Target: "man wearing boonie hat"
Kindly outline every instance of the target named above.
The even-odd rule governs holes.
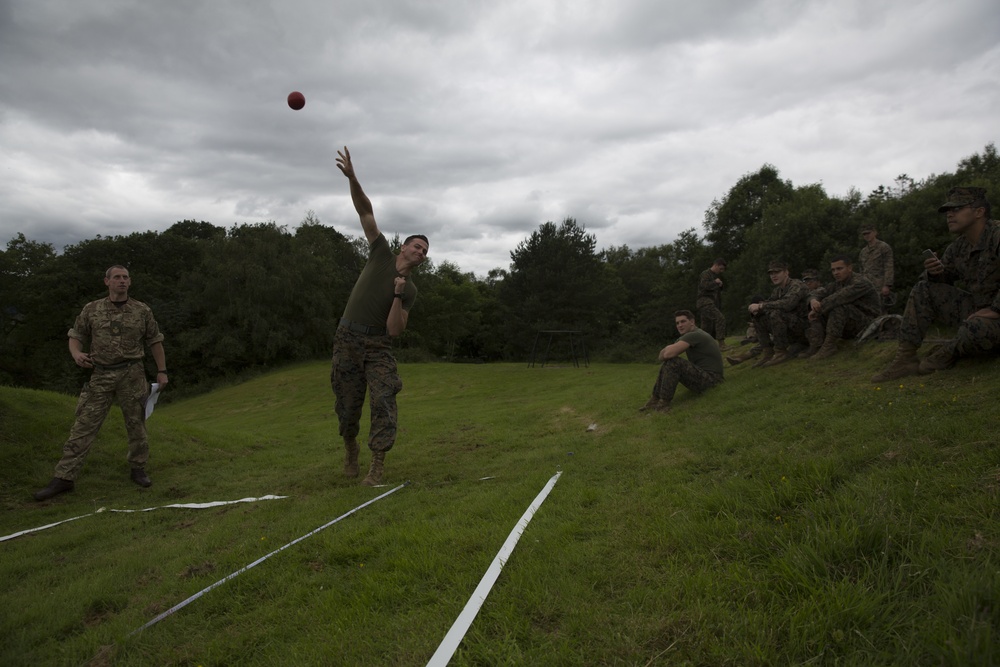
[[[963,356],[1000,353],[1000,223],[990,219],[991,209],[984,187],[951,187],[946,201],[938,210],[945,215],[949,232],[958,235],[939,258],[935,252],[924,259],[925,272],[910,292],[900,326],[899,345],[895,358],[887,368],[871,379],[876,383],[917,374],[927,374],[950,368]],[[918,361],[917,353],[931,324],[935,322],[957,327],[956,335]],[[967,289],[955,287],[956,282],[962,282]]]

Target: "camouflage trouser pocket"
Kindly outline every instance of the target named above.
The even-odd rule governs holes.
[[[90,397],[90,383],[88,382],[83,385],[77,401],[75,416],[79,418]]]

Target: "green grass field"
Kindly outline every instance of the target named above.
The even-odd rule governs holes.
[[[451,665],[984,665],[1000,663],[1000,450],[996,425],[1000,361],[964,362],[952,371],[878,386],[867,380],[891,358],[892,346],[873,344],[824,362],[797,361],[772,369],[731,368],[723,386],[695,399],[681,388],[672,415],[639,414],[657,374],[655,364],[528,368],[523,365],[403,364],[399,439],[386,461],[386,488],[369,489],[343,477],[326,361],[299,366],[158,408],[150,423],[152,488],[143,490],[129,483],[121,415],[113,409],[73,493],[39,504],[30,495],[48,481],[73,418],[75,397],[1,387],[0,536],[109,508],[132,509],[280,494],[287,499],[206,509],[164,509],[131,515],[105,512],[0,543],[0,665],[423,665],[431,657],[521,514],[557,469],[564,474],[531,522]],[[411,484],[227,582],[137,636],[128,636],[156,615],[253,561],[407,480]]]

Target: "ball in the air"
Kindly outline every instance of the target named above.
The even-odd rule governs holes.
[[[289,107],[294,110],[301,110],[305,104],[305,97],[301,92],[293,91],[288,95],[287,102]]]

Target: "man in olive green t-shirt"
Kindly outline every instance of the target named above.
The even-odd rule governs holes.
[[[409,311],[417,296],[416,286],[408,279],[413,269],[425,261],[429,246],[426,236],[416,235],[406,238],[398,255],[393,253],[376,223],[371,202],[362,189],[355,174],[347,147],[338,152],[337,166],[349,180],[351,195],[369,246],[369,257],[352,291],[335,336],[331,374],[331,385],[336,397],[335,411],[339,422],[339,433],[345,444],[344,474],[356,478],[359,473],[357,436],[360,430],[360,419],[366,396],[370,392],[371,422],[368,444],[372,457],[369,471],[362,484],[372,486],[381,485],[385,455],[394,445],[397,428],[396,395],[403,389],[391,348],[391,338],[400,335],[406,328]]]
[[[678,384],[682,384],[691,391],[699,394],[723,382],[723,367],[722,354],[716,341],[706,332],[697,327],[693,313],[685,310],[675,312],[675,325],[680,336],[677,341],[663,348],[658,357],[663,362],[650,399],[639,411],[653,410],[664,413],[668,413]],[[687,352],[687,361],[679,356]]]

